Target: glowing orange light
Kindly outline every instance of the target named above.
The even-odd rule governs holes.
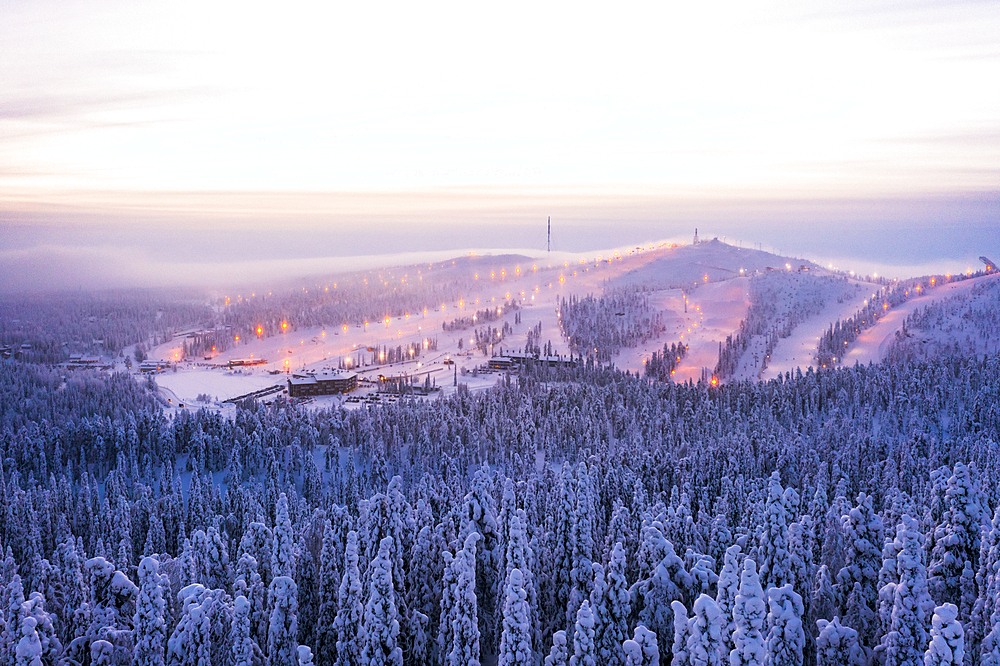
[[[283,321],[282,324],[282,328],[283,330],[287,329],[288,325],[286,321]]]
[[[262,334],[262,327],[258,326],[257,329],[257,334],[260,335]]]
[[[237,336],[239,335],[235,336],[235,341],[239,342],[239,336]]]

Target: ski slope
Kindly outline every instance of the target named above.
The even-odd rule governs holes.
[[[925,295],[910,299],[903,304],[893,309],[880,319],[876,325],[862,332],[842,360],[844,365],[876,363],[884,359],[889,348],[895,340],[896,332],[901,330],[903,323],[907,317],[919,308],[944,299],[969,293],[976,285],[986,281],[1000,280],[1000,272],[982,277],[944,284],[929,289]]]

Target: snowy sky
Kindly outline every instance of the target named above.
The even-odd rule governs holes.
[[[326,3],[308,4],[7,0],[0,10],[0,260],[50,263],[55,250],[107,251],[125,238],[130,252],[183,255],[177,244],[203,232],[222,260],[246,259],[246,249],[316,232],[323,241],[280,250],[281,258],[492,245],[542,247],[545,235],[519,231],[551,210],[561,214],[562,244],[619,245],[618,238],[596,231],[609,223],[643,237],[687,236],[692,222],[714,225],[716,233],[820,255],[814,239],[839,222],[892,230],[916,215],[922,225],[948,224],[995,248],[1000,157],[1000,13],[996,2],[892,1],[681,3]],[[866,260],[916,264],[942,256],[870,256]],[[226,253],[234,229],[257,232],[256,239],[236,239],[240,257]],[[378,244],[358,232],[359,224],[382,235]]]

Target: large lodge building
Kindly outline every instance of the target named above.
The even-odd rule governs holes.
[[[341,393],[347,393],[357,388],[358,380],[356,373],[347,371],[338,371],[334,372],[326,372],[314,375],[294,375],[288,379],[288,392],[290,397],[329,395]]]

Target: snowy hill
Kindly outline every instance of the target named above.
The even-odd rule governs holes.
[[[703,243],[675,247],[654,260],[612,281],[611,286],[635,285],[657,290],[686,287],[697,283],[720,281],[767,271],[771,269],[786,270],[807,267],[811,270],[822,270],[819,266],[803,259],[785,257],[758,250],[737,247],[714,239]]]

